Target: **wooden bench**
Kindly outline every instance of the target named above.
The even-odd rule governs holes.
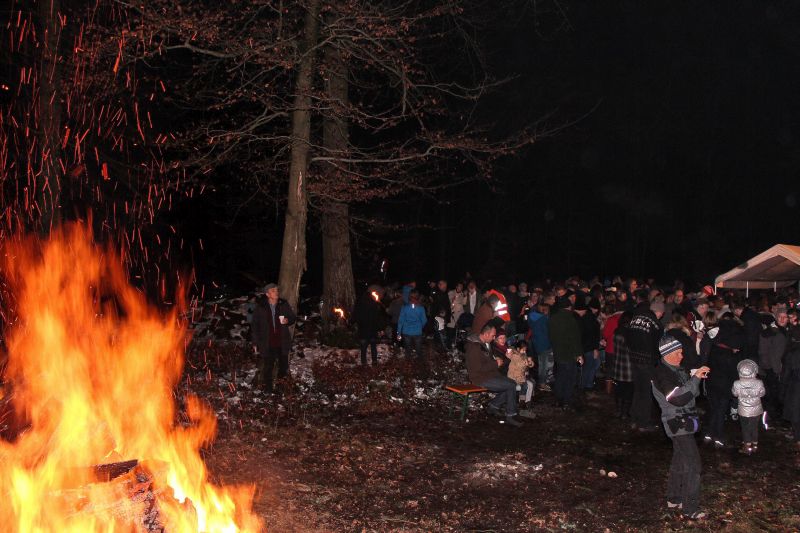
[[[457,385],[448,385],[443,388],[449,391],[457,398],[462,396],[463,400],[461,410],[461,415],[460,420],[464,423],[469,404],[469,398],[471,394],[489,392],[486,388],[469,383],[465,384]],[[452,403],[451,403],[449,412],[452,417]]]

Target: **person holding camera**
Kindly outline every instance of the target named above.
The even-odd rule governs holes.
[[[699,510],[699,503],[701,460],[694,435],[699,430],[699,419],[695,406],[695,400],[699,393],[700,380],[707,379],[710,369],[706,366],[688,371],[680,366],[683,356],[681,343],[672,336],[664,335],[659,342],[660,361],[655,370],[652,385],[652,392],[661,410],[661,420],[667,435],[673,442],[673,454],[669,472],[667,487],[667,509],[679,509],[686,518],[694,520],[706,518],[706,514]]]

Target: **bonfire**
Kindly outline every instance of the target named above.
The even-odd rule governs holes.
[[[179,308],[165,314],[147,303],[145,296],[129,284],[118,253],[93,245],[91,233],[81,224],[66,225],[44,243],[32,238],[17,239],[3,247],[4,271],[12,298],[4,314],[15,318],[7,328],[8,362],[4,378],[12,386],[14,410],[22,428],[12,441],[0,440],[0,486],[4,492],[0,509],[0,529],[11,531],[47,531],[62,532],[129,531],[209,532],[258,531],[262,526],[252,511],[253,487],[220,487],[211,483],[199,450],[214,440],[217,418],[202,400],[187,394],[178,406],[175,392],[182,373],[187,332],[179,317]]]

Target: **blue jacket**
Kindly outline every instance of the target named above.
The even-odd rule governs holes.
[[[422,335],[423,329],[427,322],[427,318],[424,306],[417,304],[407,304],[402,307],[398,323],[397,334],[401,335],[417,336]]]
[[[531,310],[527,317],[528,325],[532,335],[532,346],[536,354],[541,353],[552,349],[548,331],[549,317],[535,310]]]

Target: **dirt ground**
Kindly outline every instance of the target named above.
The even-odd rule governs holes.
[[[701,506],[711,517],[698,523],[688,522],[665,510],[665,483],[671,452],[671,442],[661,433],[639,434],[614,416],[613,397],[598,391],[584,395],[584,408],[574,414],[555,408],[549,392],[534,397],[536,418],[521,428],[510,428],[482,410],[487,394],[476,400],[466,423],[447,415],[451,397],[439,391],[442,383],[460,376],[457,360],[431,354],[429,363],[421,366],[391,356],[376,369],[314,363],[315,382],[308,390],[292,384],[284,397],[261,400],[238,391],[233,407],[227,398],[231,393],[210,380],[193,383],[193,389],[224,407],[219,438],[204,455],[216,481],[256,485],[255,510],[262,516],[269,531],[614,531],[800,531],[800,491],[798,455],[782,430],[762,431],[758,455],[741,457],[734,448],[721,450],[700,446],[703,464]],[[728,421],[731,445],[738,443],[738,424]]]

